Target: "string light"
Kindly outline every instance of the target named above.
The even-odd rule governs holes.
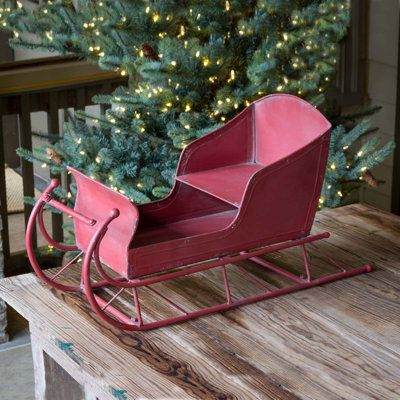
[[[333,162],[330,167],[333,171],[334,170],[336,169],[336,166]]]
[[[185,34],[185,29],[184,25],[181,25],[180,28],[180,33],[177,37],[179,38],[184,36]]]
[[[230,9],[230,2],[229,1],[225,1],[225,11],[229,11]]]

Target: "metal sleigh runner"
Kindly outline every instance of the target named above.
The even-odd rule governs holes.
[[[59,182],[54,179],[36,203],[28,223],[26,244],[31,263],[37,275],[45,282],[55,288],[67,292],[84,292],[93,310],[104,320],[116,327],[125,330],[145,330],[165,326],[226,309],[282,295],[371,271],[369,263],[348,271],[326,255],[326,260],[338,270],[334,273],[317,278],[313,277],[306,245],[315,246],[315,242],[329,237],[329,233],[310,235],[326,167],[331,126],[319,111],[305,101],[290,95],[278,94],[265,97],[253,103],[237,116],[220,128],[188,145],[180,156],[174,187],[165,199],[137,206],[123,195],[71,168],[78,190],[74,210],[52,198],[52,192]],[[221,271],[225,300],[221,303],[188,312],[163,292],[154,288],[154,284],[215,268]],[[270,287],[242,267],[243,279],[257,280],[263,291],[246,298],[233,299],[226,265],[247,259],[292,283],[282,288]],[[38,265],[32,245],[32,235],[36,219],[45,238],[52,246],[63,251],[80,250],[79,254],[60,269],[45,271]],[[74,218],[76,246],[69,246],[55,242],[47,232],[43,222],[43,209],[47,203]],[[298,246],[304,260],[304,275],[298,275],[261,258],[259,256]],[[171,316],[149,320],[141,315],[141,291],[144,287],[176,312]],[[61,283],[61,279],[77,261],[82,258],[81,283],[75,286]],[[132,301],[131,307],[117,307],[121,296]]]

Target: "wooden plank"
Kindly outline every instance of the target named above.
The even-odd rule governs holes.
[[[5,64],[0,66],[0,96],[8,96],[12,94],[18,94],[31,93],[35,91],[46,91],[50,89],[81,85],[87,85],[98,81],[111,80],[126,82],[126,79],[121,77],[118,72],[101,70],[97,65],[77,59],[65,57],[56,57],[52,58],[29,60],[25,62],[16,62]]]
[[[183,398],[320,399],[389,399],[400,398],[400,311],[400,255],[399,236],[400,218],[360,205],[354,205],[335,210],[324,210],[318,214],[314,228],[316,232],[331,230],[334,235],[319,246],[350,268],[371,260],[376,264],[372,273],[217,314],[177,325],[152,331],[127,333],[111,328],[92,312],[83,296],[66,294],[48,288],[30,274],[0,281],[0,296],[31,322],[45,340],[53,358],[79,383],[85,382],[97,388],[88,390],[102,400],[120,393],[127,398]],[[164,294],[170,293],[187,310],[224,300],[221,269],[215,269],[154,286]],[[227,266],[233,298],[238,298],[261,289],[248,282],[236,266]],[[172,313],[171,309],[147,289],[140,289],[140,295],[144,302],[143,312],[145,319],[151,314],[158,316]],[[301,273],[301,254],[294,250],[286,250],[269,257],[270,261],[289,268],[294,273]],[[256,269],[249,261],[241,264],[275,287],[286,286],[288,282],[263,269]],[[314,249],[310,249],[313,275],[326,270],[325,262]],[[74,267],[69,272],[69,282],[80,282],[79,269]],[[56,343],[69,343],[68,352],[61,351]],[[125,293],[121,301],[127,302],[132,299]]]

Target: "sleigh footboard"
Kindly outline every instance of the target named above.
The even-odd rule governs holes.
[[[74,227],[77,247],[85,253],[88,248],[90,242],[100,225],[109,218],[111,212],[114,210],[118,213],[113,219],[107,227],[102,238],[99,250],[99,256],[101,261],[118,273],[123,276],[129,276],[128,251],[139,221],[139,213],[138,209],[128,198],[98,182],[89,178],[73,168],[68,168],[74,177],[77,185],[77,195],[74,210],[74,212],[84,216],[90,220],[95,220],[96,224],[91,224],[80,218],[74,218]]]

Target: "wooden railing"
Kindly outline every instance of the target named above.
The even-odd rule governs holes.
[[[6,275],[14,274],[24,269],[24,258],[22,254],[11,254],[10,250],[6,184],[5,179],[5,151],[9,145],[15,148],[15,144],[6,142],[4,136],[5,118],[11,115],[16,116],[16,128],[18,132],[18,145],[28,150],[32,149],[32,130],[31,113],[41,111],[47,112],[48,131],[52,134],[62,135],[59,129],[59,110],[68,108],[83,109],[88,105],[93,104],[92,97],[96,94],[101,93],[105,94],[110,93],[118,86],[126,84],[126,80],[116,73],[102,70],[95,66],[74,58],[53,57],[6,64],[0,64],[0,214],[3,227],[1,231]],[[25,160],[21,159],[20,163],[22,171],[23,191],[24,196],[34,196],[34,173],[33,164]],[[58,241],[63,240],[62,220],[60,215],[52,214],[52,231],[54,238]],[[25,225],[27,223],[32,207],[25,203],[24,208]]]

